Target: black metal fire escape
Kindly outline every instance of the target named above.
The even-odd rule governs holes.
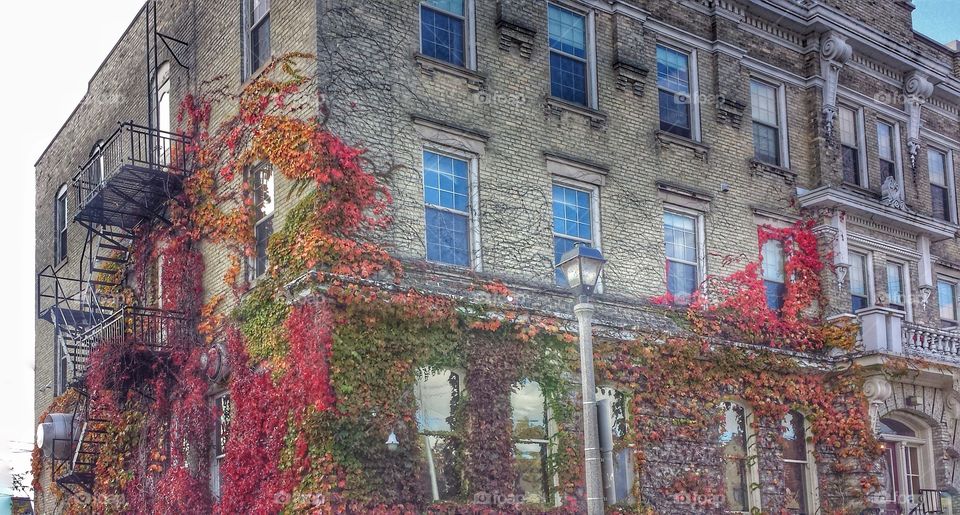
[[[68,358],[70,383],[81,395],[71,417],[69,434],[55,442],[54,449],[68,446],[69,452],[53,453],[52,479],[72,493],[76,486],[92,493],[95,465],[105,438],[105,420],[96,412],[86,385],[88,357],[103,342],[134,342],[142,352],[161,354],[170,350],[173,332],[190,331],[187,320],[179,314],[158,309],[128,305],[121,294],[125,279],[124,270],[130,258],[135,235],[155,223],[169,223],[166,217],[166,205],[182,191],[183,180],[191,170],[188,136],[158,129],[158,93],[159,44],[163,45],[175,62],[186,68],[171,45],[183,50],[188,43],[157,32],[156,2],[151,2],[144,11],[146,34],[146,61],[148,93],[146,126],[129,121],[121,123],[73,177],[72,221],[87,230],[78,277],[67,277],[49,265],[38,274],[37,317],[52,322],[59,351]]]

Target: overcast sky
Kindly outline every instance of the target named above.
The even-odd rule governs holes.
[[[35,422],[33,418],[33,339],[35,282],[33,261],[34,243],[34,191],[33,164],[85,93],[87,82],[142,5],[139,0],[99,0],[93,3],[62,0],[41,0],[32,2],[14,2],[4,8],[6,24],[0,35],[0,48],[5,48],[0,86],[0,153],[3,158],[4,191],[10,193],[0,205],[0,220],[5,220],[0,266],[4,279],[0,301],[0,437],[0,494],[9,483],[9,467],[18,472],[28,471]],[[960,0],[916,0],[915,28],[944,43],[960,37]],[[62,163],[69,167],[77,163]]]

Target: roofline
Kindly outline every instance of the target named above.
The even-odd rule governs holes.
[[[117,40],[109,52],[88,81],[87,90],[53,137],[41,153],[34,165],[35,169],[43,159],[53,144],[59,137],[86,99],[93,81],[116,51],[120,43],[131,30],[136,22],[137,22],[145,11],[150,1],[146,0],[143,4],[140,9]]]
[[[925,34],[914,29],[912,32],[917,39],[924,43],[948,54],[953,55],[958,54],[957,50],[952,48],[947,44],[942,43]]]

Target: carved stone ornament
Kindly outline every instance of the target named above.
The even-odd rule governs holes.
[[[222,343],[217,343],[208,347],[207,351],[200,355],[199,359],[201,368],[210,381],[218,383],[222,383],[229,375],[230,370],[226,347]]]
[[[845,37],[833,31],[829,31],[822,35],[820,44],[821,74],[824,80],[822,95],[824,129],[828,138],[832,138],[834,122],[837,111],[836,102],[839,73],[846,62],[852,57],[853,49],[846,41]]]
[[[920,136],[922,107],[933,93],[934,87],[923,73],[915,71],[905,75],[903,90],[905,95],[904,107],[909,117],[908,128],[908,139],[907,143],[912,172],[916,173],[917,156],[921,147]]]
[[[869,403],[869,411],[871,427],[875,433],[877,430],[879,415],[879,405],[882,404],[891,397],[893,391],[891,383],[881,376],[873,376],[866,379],[863,386],[863,392]]]
[[[894,176],[888,176],[884,181],[881,187],[881,203],[887,206],[902,210],[907,210],[903,192],[899,182]]]

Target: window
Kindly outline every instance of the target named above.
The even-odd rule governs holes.
[[[273,233],[273,215],[275,207],[274,196],[274,176],[272,168],[267,162],[253,168],[248,179],[252,194],[255,244],[255,253],[251,269],[251,280],[259,277],[265,273],[268,267],[268,260],[267,251],[269,240]]]
[[[246,60],[245,64],[244,77],[248,77],[259,69],[269,60],[271,53],[270,30],[270,0],[244,0],[244,36]]]
[[[214,407],[216,419],[214,424],[213,447],[211,466],[211,485],[212,491],[215,497],[219,497],[221,492],[222,480],[222,466],[226,456],[226,447],[228,439],[230,423],[232,418],[232,404],[229,392],[219,396],[214,399]]]
[[[171,128],[170,69],[169,62],[163,62],[157,70],[157,128],[161,131],[170,132]]]
[[[862,168],[860,152],[860,135],[857,111],[841,106],[839,110],[839,127],[843,176],[844,181],[857,185],[866,186],[866,181],[862,180]]]
[[[467,21],[468,7],[466,0],[423,0],[420,5],[420,13],[421,51],[424,55],[458,66],[468,66],[467,57],[467,36],[469,29]]]
[[[666,279],[668,292],[680,301],[687,300],[699,286],[698,262],[698,221],[697,217],[685,215],[667,211],[664,215],[664,238],[666,249]]]
[[[781,435],[784,441],[783,453],[784,467],[785,507],[787,513],[802,515],[807,515],[817,508],[813,495],[813,489],[816,484],[815,477],[815,471],[812,454],[807,451],[807,431],[805,417],[797,411],[790,411],[785,415],[781,425]]]
[[[590,103],[589,83],[591,75],[588,59],[587,16],[553,4],[548,4],[548,21],[551,95],[575,104],[586,105]]]
[[[850,284],[851,306],[852,312],[856,312],[870,305],[870,298],[869,294],[870,284],[870,272],[868,268],[869,264],[867,255],[850,251],[849,256],[850,266],[849,270]]]
[[[887,288],[888,300],[890,307],[901,310],[905,310],[906,306],[905,279],[904,268],[903,264],[892,262],[887,262],[886,266],[887,278]]]
[[[941,321],[941,325],[949,327],[956,327],[958,318],[957,307],[957,300],[956,283],[940,279],[937,282],[937,287],[939,310],[939,316]]]
[[[54,395],[58,396],[64,393],[67,389],[68,377],[69,357],[65,347],[65,342],[58,326],[54,325],[55,334],[54,343],[54,355],[55,359],[54,364],[54,375],[55,379],[54,384]]]
[[[784,254],[782,242],[775,240],[768,240],[763,245],[761,252],[762,275],[764,283],[768,308],[775,311],[779,312],[783,305],[786,290],[785,281]]]
[[[608,504],[625,503],[632,502],[633,466],[632,449],[625,445],[624,438],[627,433],[626,402],[624,393],[605,387],[597,387],[596,392],[596,400],[599,402],[604,400],[608,402],[610,409],[609,413],[610,417],[606,425],[610,430],[610,438],[613,444],[613,463],[614,473],[615,499],[608,500]],[[604,439],[601,435],[601,446]]]
[[[589,246],[594,246],[592,219],[592,192],[556,183],[553,186],[553,229],[555,252],[554,265],[559,264],[561,256],[578,244]],[[558,268],[555,272],[556,284],[561,285],[566,285],[566,278]]]
[[[877,126],[878,148],[881,185],[889,176],[899,181],[896,164],[896,147],[895,130],[894,126],[882,121],[878,121]]]
[[[951,179],[947,165],[947,157],[945,153],[934,149],[928,149],[928,168],[930,177],[931,191],[932,213],[934,217],[942,220],[949,221],[953,221],[951,186],[950,188]]]
[[[524,381],[514,387],[511,397],[511,402],[513,425],[513,436],[515,444],[515,463],[518,475],[517,493],[523,496],[526,503],[546,503],[549,495],[549,479],[547,471],[548,445],[548,435],[547,416],[543,394],[538,383],[531,381]]]
[[[784,163],[781,157],[780,111],[778,95],[778,88],[756,80],[751,80],[750,86],[753,126],[753,132],[755,159],[762,162],[773,165],[780,165]]]
[[[86,183],[83,188],[88,191],[96,187],[103,182],[106,169],[104,143],[101,139],[93,147],[90,152],[85,177]]]
[[[471,266],[471,232],[469,162],[466,160],[430,151],[423,151],[423,179],[426,227],[427,261],[466,267]]]
[[[719,429],[720,434],[719,441],[723,456],[723,475],[725,508],[726,512],[743,513],[749,513],[751,509],[750,495],[748,490],[750,483],[750,468],[747,455],[748,441],[746,422],[746,411],[744,407],[734,402],[724,402],[719,406],[723,417],[723,421]]]
[[[656,48],[657,64],[657,78],[659,106],[660,130],[687,138],[694,138],[692,116],[690,55],[658,44]]]
[[[57,192],[55,200],[54,211],[55,230],[54,239],[54,264],[64,261],[67,257],[67,229],[68,223],[67,219],[68,215],[67,190],[67,185],[62,185]]]
[[[921,489],[929,489],[935,487],[930,481],[934,476],[929,468],[932,461],[929,442],[929,430],[919,424],[907,423],[905,415],[891,414],[878,420],[878,430],[884,450],[881,480],[885,495],[886,513],[912,513],[921,501]]]
[[[415,392],[417,403],[417,422],[424,449],[424,477],[428,482],[428,488],[434,501],[454,499],[460,495],[462,490],[461,477],[459,466],[459,442],[453,432],[453,419],[461,398],[461,379],[459,374],[448,370],[437,371],[421,370],[415,386]]]

